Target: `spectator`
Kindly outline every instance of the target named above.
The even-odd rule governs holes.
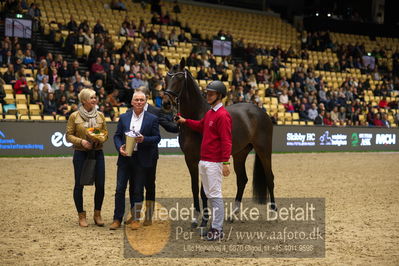
[[[343,105],[342,107],[341,105],[340,110],[338,114],[338,119],[342,126],[347,120],[347,114],[346,109]]]
[[[161,53],[161,49],[159,49],[158,48],[157,53],[154,58],[154,61],[158,64],[164,64],[165,60],[165,58]]]
[[[317,125],[324,125],[324,121],[325,111],[323,110],[322,109],[320,113],[318,113],[318,114],[314,120],[314,124]]]
[[[315,103],[312,104],[310,109],[308,109],[308,118],[313,121],[315,120],[318,115],[318,112],[317,107]]]
[[[94,46],[95,38],[93,37],[95,37],[90,28],[86,31],[88,32],[84,32],[83,35],[84,39],[84,43],[85,45]]]
[[[381,117],[380,113],[378,113],[375,116],[374,120],[373,118],[373,125],[377,127],[383,127],[385,126],[382,120],[381,121]]]
[[[308,121],[309,119],[305,106],[305,104],[301,104],[300,107],[299,111],[299,115],[300,121]]]
[[[0,78],[0,104],[5,104],[4,98],[6,97],[6,93],[4,89],[4,87],[5,83],[3,79]]]
[[[68,91],[66,93],[67,97],[68,105],[77,104],[78,104],[78,98],[75,92],[74,86],[71,83],[68,88]]]
[[[78,26],[75,20],[74,19],[74,18],[71,14],[70,19],[70,20],[67,24],[67,28],[69,31],[76,32],[78,31]]]
[[[379,101],[378,107],[379,106],[381,108],[387,108],[388,106],[388,102],[385,96]]]
[[[288,103],[289,99],[288,98],[287,91],[285,88],[282,93],[279,97],[279,99],[280,103],[284,105],[285,107]]]
[[[338,123],[339,121],[338,112],[338,108],[336,105],[330,113],[330,117],[333,122],[334,123]]]
[[[94,82],[99,79],[104,79],[105,77],[105,73],[104,68],[101,63],[102,63],[102,61],[101,57],[97,57],[97,58],[96,62],[92,65],[91,69],[92,77],[92,82]]]
[[[30,98],[29,96],[30,102],[28,103],[33,104],[37,104],[42,105],[44,101],[43,97],[42,99],[42,94],[40,93],[38,84],[36,83],[35,83],[30,91]]]
[[[187,37],[186,38],[185,33],[183,29],[181,29],[180,34],[178,36],[178,41],[181,42],[185,42],[189,41]]]
[[[143,82],[141,73],[138,72],[133,78],[131,82],[131,88],[135,90],[136,89],[142,86],[144,86],[144,83]]]
[[[384,127],[390,128],[391,126],[391,124],[389,120],[388,121],[388,117],[387,113],[383,113],[382,116],[382,120],[381,120]]]
[[[98,19],[96,25],[95,25],[93,30],[94,34],[102,34],[107,33],[107,32],[102,24],[100,19]]]
[[[98,100],[99,105],[104,105],[106,101],[107,97],[107,93],[105,91],[104,87],[100,86],[102,87],[99,89],[97,94]]]
[[[27,84],[26,79],[24,75],[20,75],[19,79],[18,79],[14,85],[14,93],[17,94],[27,94],[29,93],[29,89]]]
[[[65,95],[64,95],[58,100],[60,101],[56,101],[57,103],[57,114],[60,115],[65,116],[68,112],[68,106],[67,99]]]
[[[65,96],[67,101],[67,96],[65,88],[65,84],[64,83],[60,83],[59,88],[57,90],[56,89],[54,94],[56,102],[59,102],[62,96]]]
[[[16,81],[16,76],[14,70],[14,66],[11,64],[9,64],[7,70],[3,75],[3,78],[6,84],[15,84],[17,80]]]
[[[54,94],[52,93],[48,93],[47,99],[44,102],[43,114],[46,115],[51,115],[55,116],[57,113],[57,105],[55,101]]]
[[[119,101],[118,97],[119,93],[119,91],[115,89],[112,93],[108,95],[106,100],[114,107],[119,107],[123,105],[123,103]]]
[[[125,5],[122,1],[112,0],[110,5],[111,9],[125,11],[127,11],[127,9]]]
[[[47,76],[45,76],[42,81],[39,85],[39,90],[42,91],[45,89],[47,92],[52,93],[54,92],[54,90],[48,82],[48,80]]]
[[[331,114],[330,112],[326,112],[325,115],[324,119],[323,120],[324,125],[328,126],[332,126],[334,123],[334,122],[331,118]]]

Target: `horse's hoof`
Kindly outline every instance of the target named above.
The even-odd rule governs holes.
[[[206,227],[198,227],[199,236],[202,237],[206,237],[208,232],[208,228]]]
[[[232,217],[230,217],[226,220],[230,223],[234,223],[234,218]]]
[[[191,224],[191,228],[194,229],[198,227],[198,222],[197,221],[193,221]]]
[[[203,227],[207,227],[207,221],[206,220],[202,220],[200,227],[202,228]]]
[[[271,210],[276,211],[278,210],[276,203],[271,203],[270,206]]]

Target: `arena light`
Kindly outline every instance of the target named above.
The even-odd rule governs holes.
[[[317,12],[314,14],[317,16],[319,16],[319,13]]]
[[[331,13],[328,13],[327,16],[330,17],[331,17]]]

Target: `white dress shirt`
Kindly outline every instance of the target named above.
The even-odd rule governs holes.
[[[140,133],[140,130],[142,125],[144,114],[144,109],[143,112],[142,112],[137,116],[135,112],[133,110],[132,112],[132,116],[130,124],[130,130],[136,132],[136,133]],[[134,149],[134,151],[137,151],[137,142]]]

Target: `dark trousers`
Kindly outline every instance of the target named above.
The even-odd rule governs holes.
[[[84,151],[75,150],[74,153],[73,160],[75,180],[75,184],[73,192],[73,196],[76,208],[79,213],[84,211],[83,204],[83,190],[84,186],[80,185],[80,177],[84,162],[88,155],[88,152]],[[95,206],[95,210],[101,210],[103,202],[104,197],[105,175],[105,168],[104,155],[102,150],[97,150],[99,151],[95,151],[96,165],[95,190],[94,200]]]
[[[154,166],[150,168],[148,168],[147,176],[145,182],[145,186],[144,184],[146,194],[145,195],[145,199],[148,201],[155,201],[156,189],[156,183],[155,185],[156,179],[156,175],[157,161],[156,161]],[[131,183],[129,186],[129,194],[131,205],[131,206],[135,205],[133,200],[134,196],[134,187]]]
[[[127,157],[125,161],[119,164],[117,168],[117,183],[116,188],[115,199],[114,220],[122,221],[124,215],[125,209],[125,194],[128,182],[129,182],[132,189],[130,197],[131,208],[134,208],[135,203],[142,202],[144,198],[144,186],[149,173],[150,168],[142,167],[134,154],[132,157]],[[129,193],[130,195],[130,188]]]

